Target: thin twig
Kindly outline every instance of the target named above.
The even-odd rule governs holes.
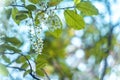
[[[48,80],[50,80],[50,78],[44,69],[41,69],[45,74]]]
[[[10,6],[17,7],[26,7],[23,5],[12,5]]]
[[[113,26],[112,22],[111,18],[112,20],[111,15],[111,6],[109,1],[107,0],[105,0],[106,7],[109,15],[109,20],[110,18],[109,23],[109,31],[107,41],[108,41],[107,44],[108,48],[106,52],[106,54],[109,54],[110,52],[111,47],[112,43],[112,36],[114,28],[118,25],[120,24],[118,23],[114,25]],[[104,64],[101,76],[100,80],[103,80],[106,73],[107,65],[107,56],[104,60]]]
[[[30,73],[29,73],[33,78],[37,80],[42,80],[40,79],[36,76],[36,75],[32,73],[33,71],[32,66],[30,62],[26,56],[21,53],[17,53],[19,54],[25,58],[28,63],[30,67]],[[26,71],[26,70],[18,67],[14,67],[7,65],[5,66],[7,67],[17,69],[22,71]],[[14,53],[10,53],[0,52],[0,53],[7,54],[16,54]]]
[[[22,54],[19,54],[24,57],[28,63],[30,67],[30,73],[32,73],[33,69],[32,70],[32,66],[30,62],[26,56]]]
[[[104,64],[101,77],[100,80],[103,80],[106,73],[107,65],[107,58],[104,59]]]
[[[58,10],[71,9],[76,7],[77,6],[73,6],[69,7],[59,7],[61,8],[56,7],[51,10]],[[10,6],[17,7],[26,7],[23,5],[12,5]],[[37,9],[37,11],[41,11],[41,9]],[[48,7],[44,10],[46,11],[49,7]],[[42,9],[42,11],[43,11],[43,10]]]
[[[17,69],[21,71],[25,71],[27,70],[17,67],[11,66],[7,66],[5,67]],[[38,78],[34,75],[35,74],[29,73],[33,78],[37,80],[42,80]]]
[[[37,80],[42,80],[37,77],[32,73],[33,71],[32,66],[29,60],[28,59],[25,55],[21,54],[27,61],[30,67],[30,74],[33,78]]]
[[[6,65],[6,67],[11,68],[17,69],[21,71],[25,71],[27,70],[14,66],[10,66]]]

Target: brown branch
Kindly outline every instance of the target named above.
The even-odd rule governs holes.
[[[56,7],[53,9],[50,10],[58,10],[71,9],[76,7],[77,6],[72,6],[70,7],[62,7],[58,8]],[[12,5],[10,6],[17,7],[25,7],[25,5]],[[44,11],[44,12],[48,10],[47,9],[50,7],[46,7]],[[42,11],[44,10],[38,9],[35,11]]]

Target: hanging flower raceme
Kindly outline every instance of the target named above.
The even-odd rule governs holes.
[[[34,22],[30,21],[32,22],[29,21],[29,31],[30,37],[30,41],[32,48],[35,52],[35,53],[40,54],[42,53],[43,45],[43,41],[41,37],[39,36],[42,34],[40,34],[42,30],[41,26],[40,25],[36,26],[33,24],[32,23]]]
[[[41,2],[41,7],[44,7],[39,9],[41,10],[39,12],[38,10],[35,14],[35,16],[31,22],[30,26],[29,24],[30,28],[30,33],[31,39],[30,39],[32,47],[35,51],[37,53],[41,54],[42,53],[43,45],[43,41],[41,37],[39,36],[42,34],[40,34],[43,29],[42,30],[43,26],[45,26],[49,29],[48,30],[53,32],[54,31],[61,28],[62,23],[58,16],[56,14],[52,9],[47,8],[47,4],[43,2],[42,4]]]

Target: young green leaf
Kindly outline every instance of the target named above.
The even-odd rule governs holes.
[[[3,60],[8,63],[10,63],[10,59],[5,55],[2,55]]]
[[[41,70],[41,68],[45,67],[47,63],[46,57],[47,59],[48,57],[49,56],[42,55],[38,55],[36,61],[36,74],[40,76],[44,76],[44,74]]]
[[[95,6],[90,3],[92,2],[86,1],[82,2],[80,2],[80,3],[76,5],[76,8],[82,12],[84,12],[82,13],[89,16],[93,15],[97,15],[98,13],[98,11]]]
[[[36,10],[36,6],[34,5],[30,5],[32,4],[28,5],[26,7],[24,7],[30,11],[32,11]]]
[[[35,4],[39,3],[40,0],[30,0],[28,1]]]
[[[52,32],[49,33],[52,34],[54,37],[59,38],[60,37],[62,32],[62,28],[58,28],[60,29],[57,29]]]
[[[21,50],[9,44],[5,44],[1,46],[4,48],[5,48],[5,50],[15,51],[13,52],[17,53],[21,52]]]
[[[18,13],[18,9],[17,8],[13,8],[12,11],[12,19],[18,24],[21,22],[18,20],[16,20],[16,14]]]
[[[6,36],[5,41],[14,45],[15,46],[16,46],[20,47],[22,44],[22,42],[15,37],[7,37]]]
[[[16,61],[16,63],[22,63],[26,62],[26,60],[24,56],[20,56]]]
[[[23,77],[24,77],[28,74],[29,74],[31,70],[28,70],[24,72]]]
[[[22,11],[19,12],[17,8],[13,8],[12,11],[12,19],[18,24],[23,20],[27,18],[27,15],[26,14],[21,12]]]
[[[22,64],[21,68],[24,69],[25,69],[29,66],[27,62],[26,62]]]
[[[42,11],[38,12],[35,16],[35,24],[37,27],[40,23],[40,20],[43,19],[44,19],[45,13]]]
[[[74,0],[75,5],[79,4],[81,0]]]
[[[48,6],[50,6],[50,7],[58,5],[62,0],[51,0],[48,2]]]
[[[7,9],[6,12],[7,19],[9,19],[11,17],[12,9],[10,8],[11,9]]]
[[[19,21],[21,21],[27,18],[27,15],[23,13],[22,15],[22,13],[18,13],[18,15],[17,13],[15,19]]]
[[[44,76],[44,74],[40,68],[36,70],[36,74],[39,76]]]
[[[67,24],[68,24],[69,27],[76,29],[80,29],[84,28],[85,24],[84,20],[83,20],[82,16],[81,16],[77,14],[72,10],[65,10],[64,12],[64,16]]]
[[[8,76],[9,74],[9,73],[6,67],[4,67],[6,66],[0,63],[0,74],[4,76]]]

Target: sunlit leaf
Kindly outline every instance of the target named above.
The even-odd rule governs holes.
[[[4,65],[0,63],[0,75],[7,76],[9,75],[9,73],[7,69]]]
[[[22,63],[26,62],[26,60],[24,56],[20,56],[16,61],[18,63]]]
[[[17,8],[13,8],[12,11],[12,19],[18,24],[23,20],[27,18],[27,16],[24,12],[23,14],[21,10],[20,13]]]
[[[67,24],[68,24],[69,27],[76,29],[80,29],[84,28],[85,24],[84,20],[83,20],[82,16],[81,16],[77,14],[72,10],[65,10],[64,12],[64,16]]]
[[[90,3],[92,2],[86,1],[82,2],[79,2],[81,3],[77,4],[76,8],[82,12],[83,12],[83,14],[91,16],[89,15],[97,15],[98,13],[98,11],[95,6]]]
[[[21,22],[18,20],[16,20],[16,14],[18,13],[18,9],[17,8],[13,8],[12,11],[12,19],[18,24]]]
[[[78,2],[79,4],[81,0],[74,0],[74,2],[77,6]]]
[[[29,0],[30,2],[35,4],[39,3],[40,0]]]
[[[57,29],[52,32],[49,33],[52,34],[54,37],[59,38],[60,37],[62,32],[62,28],[58,29]]]

